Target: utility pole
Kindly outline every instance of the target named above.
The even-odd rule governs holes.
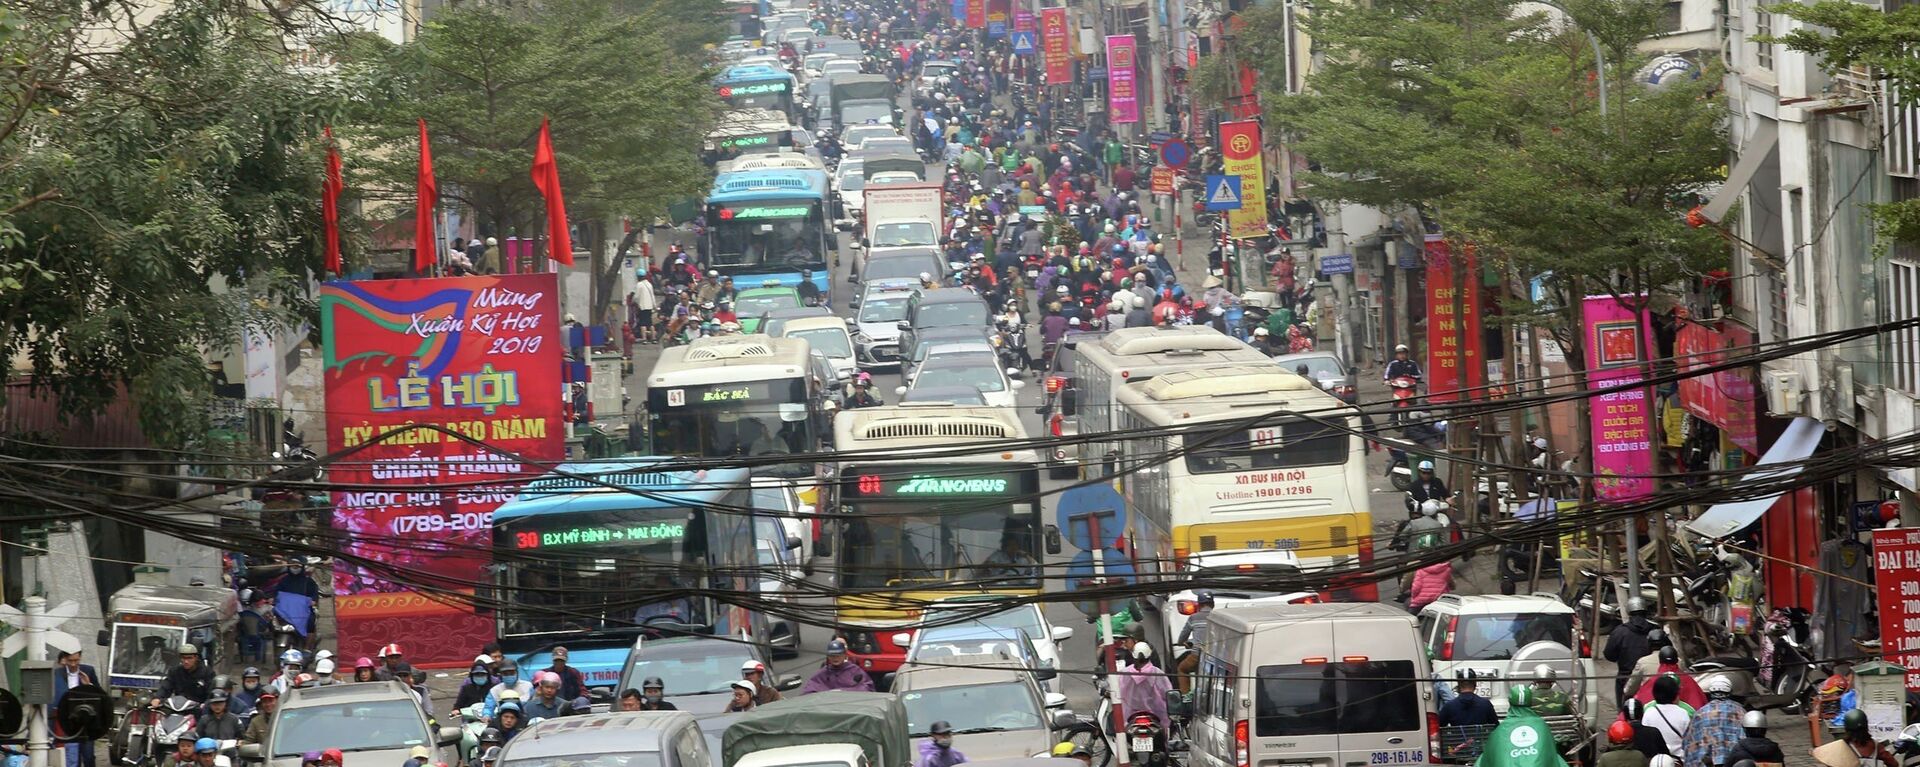
[[[1356,365],[1355,348],[1350,332],[1351,328],[1349,306],[1351,294],[1351,276],[1345,272],[1330,275],[1334,298],[1335,350],[1344,365]],[[1347,253],[1348,243],[1344,229],[1341,203],[1331,201],[1323,205],[1322,217],[1326,231],[1327,244],[1320,254],[1322,261],[1326,255],[1339,255]],[[1315,264],[1316,273],[1320,267]]]

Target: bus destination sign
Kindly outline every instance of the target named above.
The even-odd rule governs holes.
[[[681,521],[645,523],[627,523],[618,521],[599,525],[585,524],[547,530],[517,530],[511,532],[513,548],[521,550],[540,549],[619,543],[645,543],[663,541],[676,541],[685,537],[687,524]]]
[[[784,81],[771,81],[767,82],[738,85],[719,86],[718,95],[723,98],[729,98],[737,96],[747,96],[783,93],[788,90],[788,83]]]
[[[979,473],[971,467],[951,467],[905,471],[900,467],[873,467],[848,474],[852,497],[911,497],[998,496],[1016,495],[1027,491],[1021,474],[1010,472]]]
[[[810,206],[764,206],[724,207],[718,209],[717,218],[723,221],[759,219],[797,218],[809,215],[811,211]]]

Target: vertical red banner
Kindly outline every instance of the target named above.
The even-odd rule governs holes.
[[[331,468],[331,481],[352,490],[334,492],[334,526],[348,536],[348,553],[373,563],[363,567],[342,562],[334,571],[339,654],[344,657],[371,656],[384,643],[401,643],[411,661],[420,665],[465,667],[476,645],[495,636],[493,621],[448,597],[490,580],[492,512],[518,492],[518,484],[546,470],[542,464],[564,458],[560,329],[555,274],[530,274],[431,279],[334,282],[323,286],[320,300],[329,445],[337,449],[362,448]],[[414,429],[384,436],[413,423],[447,430]]]
[[[1652,408],[1645,387],[1633,387],[1594,396],[1589,405],[1595,495],[1602,500],[1630,501],[1648,497],[1657,489],[1651,476],[1656,470]],[[1646,350],[1651,348],[1651,331],[1639,312],[1612,296],[1587,296],[1583,305],[1586,371],[1589,390],[1627,386],[1645,379]],[[1642,300],[1639,295],[1625,297],[1629,302]]]
[[[1111,123],[1137,123],[1140,118],[1136,87],[1135,57],[1136,41],[1132,35],[1112,35],[1106,37],[1106,49],[1108,64],[1108,85],[1109,119]]]
[[[1485,379],[1480,299],[1476,260],[1470,247],[1457,260],[1450,245],[1441,235],[1426,235],[1426,259],[1428,362],[1425,377],[1430,401],[1453,402],[1462,399],[1462,390],[1467,390],[1466,397],[1471,398],[1484,395],[1474,390],[1483,385]]]
[[[986,0],[966,0],[965,26],[970,29],[983,29],[986,25]]]
[[[1023,5],[1012,10],[1012,27],[1014,31],[1036,31],[1035,18],[1032,11]]]
[[[1068,25],[1067,10],[1062,8],[1041,8],[1041,33],[1047,85],[1060,85],[1073,83],[1071,43],[1071,30]]]

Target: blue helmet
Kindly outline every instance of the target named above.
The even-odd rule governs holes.
[[[296,649],[288,649],[280,656],[279,660],[282,665],[304,665],[304,654],[300,651]]]
[[[206,738],[202,737],[194,742],[194,749],[196,753],[216,753],[219,749],[219,742],[212,738]]]

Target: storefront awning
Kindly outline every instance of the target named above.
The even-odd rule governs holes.
[[[1760,459],[1755,469],[1733,485],[1733,490],[1747,485],[1771,483],[1798,474],[1801,470],[1800,464],[1813,453],[1825,432],[1825,426],[1818,420],[1803,416],[1795,419]],[[1762,497],[1714,505],[1686,526],[1694,532],[1709,538],[1719,538],[1735,533],[1757,521],[1785,492],[1777,492]],[[1780,463],[1777,469],[1761,468]]]

